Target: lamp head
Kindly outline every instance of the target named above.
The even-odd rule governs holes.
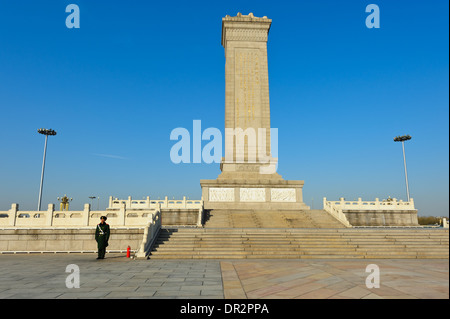
[[[401,142],[406,141],[411,139],[411,136],[409,135],[405,135],[403,136],[398,136],[394,138],[394,142]]]
[[[57,132],[51,129],[47,129],[41,128],[36,131],[41,134],[49,136],[47,135],[49,135],[53,136],[57,134]]]

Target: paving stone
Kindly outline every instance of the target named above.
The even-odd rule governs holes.
[[[266,260],[262,259],[246,260],[200,260],[196,261],[176,260],[134,260],[115,258],[106,259],[99,263],[88,254],[48,254],[44,255],[0,255],[0,298],[27,299],[39,298],[50,299],[91,298],[138,298],[167,299],[172,298],[195,299],[236,298],[240,299],[253,298],[330,298],[334,299],[363,298],[409,299],[420,298],[439,298],[448,299],[449,276],[448,259],[415,259],[329,260]],[[380,269],[380,288],[368,289],[365,285],[367,274],[365,270],[368,264],[377,264]],[[65,282],[68,275],[65,271],[68,264],[77,264],[80,268],[80,288],[67,289]]]

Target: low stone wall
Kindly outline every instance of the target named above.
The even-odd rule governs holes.
[[[51,227],[72,228],[95,227],[100,221],[101,216],[107,216],[107,223],[113,227],[134,227],[145,228],[148,223],[159,210],[163,211],[163,224],[168,226],[189,225],[201,226],[203,211],[203,206],[201,201],[197,201],[201,204],[191,204],[195,207],[181,207],[182,206],[188,206],[186,199],[180,207],[167,204],[165,208],[149,209],[133,208],[127,208],[125,203],[120,203],[121,207],[118,209],[108,209],[105,211],[90,211],[90,204],[85,204],[84,211],[55,211],[55,204],[49,204],[47,211],[19,211],[19,204],[13,203],[9,211],[0,211],[0,229],[5,228],[42,228]]]
[[[364,201],[360,198],[356,201],[349,201],[342,198],[338,201],[327,201],[326,197],[323,200],[324,209],[340,220],[348,223],[352,226],[419,226],[417,216],[417,210],[414,206],[414,201],[411,197],[410,201],[406,202],[389,197],[388,199],[380,201],[377,197],[374,201]]]
[[[350,211],[342,210],[349,222],[353,226],[419,226],[418,221],[417,214],[417,210],[413,211],[409,210],[405,211],[366,211],[368,210],[362,211]]]
[[[100,217],[104,215],[107,216],[107,223],[113,227],[139,227],[144,228],[148,221],[158,210],[153,209],[127,210],[123,204],[123,208],[113,211],[91,211],[90,204],[85,204],[83,211],[55,211],[55,204],[49,204],[47,211],[20,211],[18,203],[13,203],[10,210],[6,211],[0,211],[0,228],[21,228],[19,227],[30,228],[63,227],[68,228],[95,227],[100,221]]]
[[[127,200],[120,199],[116,198],[114,199],[110,195],[109,202],[109,206],[106,210],[117,210],[125,207],[125,209],[145,209],[149,210],[151,209],[155,210],[162,209],[175,209],[192,208],[199,209],[203,207],[203,200],[188,200],[184,195],[183,199],[175,199],[169,200],[167,196],[163,200],[157,199],[152,199],[148,196],[144,199],[141,200],[137,199],[133,199],[130,195]]]
[[[193,226],[201,226],[202,222],[202,216],[203,210],[195,209],[161,209],[161,224],[164,226],[179,226],[183,225],[188,226],[186,225]]]
[[[0,252],[4,253],[7,252],[97,252],[97,244],[94,237],[95,228],[49,228],[41,229],[37,228],[19,229],[0,229]],[[144,228],[111,228],[111,234],[107,251],[126,251],[128,246],[135,252],[143,240]]]
[[[167,208],[163,210],[133,209],[127,209],[123,203],[120,210],[96,211],[90,211],[89,204],[85,205],[85,210],[80,212],[68,211],[54,211],[54,205],[50,204],[47,211],[18,211],[18,204],[13,204],[11,210],[0,213],[0,253],[41,252],[97,252],[97,244],[94,238],[95,228],[101,215],[107,215],[108,223],[111,227],[111,235],[107,251],[125,252],[129,245],[133,252],[141,251],[139,256],[144,255],[149,250],[162,222],[167,226],[202,226],[203,207],[174,209],[175,208]]]

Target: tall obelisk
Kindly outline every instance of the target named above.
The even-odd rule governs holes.
[[[282,209],[297,210],[310,208],[303,203],[302,196],[303,181],[285,181],[276,171],[277,165],[277,159],[272,157],[271,151],[269,86],[268,75],[267,46],[268,35],[272,20],[265,16],[261,18],[256,17],[251,13],[245,16],[239,13],[234,17],[226,16],[222,21],[222,44],[224,48],[226,61],[225,66],[225,156],[222,160],[221,167],[221,173],[216,180],[201,180],[202,192],[204,203],[206,209]]]
[[[246,16],[239,13],[236,17],[225,16],[222,20],[222,44],[224,48],[226,61],[225,68],[225,157],[222,162],[221,168],[222,172],[218,179],[231,178],[259,178],[261,171],[272,178],[281,178],[276,172],[276,159],[271,157],[270,132],[270,111],[267,54],[267,42],[269,29],[272,21],[266,17],[260,18],[254,17],[252,13]],[[273,167],[272,171],[262,171],[261,165],[267,168],[272,163]]]

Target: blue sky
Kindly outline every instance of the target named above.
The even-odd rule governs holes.
[[[273,20],[269,35],[268,52],[271,117],[271,126],[279,130],[279,173],[287,180],[305,180],[304,201],[315,208],[322,208],[322,197],[371,200],[392,197],[406,199],[406,192],[401,144],[392,142],[395,136],[409,134],[413,139],[405,144],[410,191],[420,215],[449,215],[449,28],[448,1],[389,1],[381,0],[361,1],[94,1],[90,0],[6,1],[0,0],[0,124],[3,130],[0,140],[0,210],[8,210],[13,202],[19,203],[21,210],[35,210],[37,206],[44,140],[37,130],[42,127],[55,129],[59,134],[49,138],[42,205],[44,209],[64,194],[73,197],[72,208],[78,210],[93,196],[100,196],[100,206],[105,209],[109,195],[121,198],[164,197],[201,198],[200,179],[215,179],[220,173],[219,164],[173,164],[170,159],[170,149],[176,143],[169,138],[173,128],[183,127],[192,132],[193,120],[202,120],[202,129],[214,127],[224,130],[225,51],[221,45],[221,17],[252,12],[257,16],[267,16]],[[65,24],[67,4],[76,3],[80,9],[80,29],[68,29]],[[371,3],[379,5],[381,28],[367,29],[365,7]]]

